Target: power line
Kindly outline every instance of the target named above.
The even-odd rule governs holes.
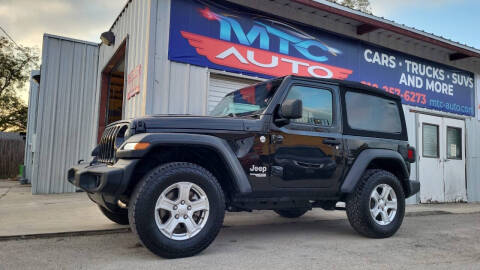
[[[6,31],[2,26],[0,26],[0,30],[16,45],[19,49],[23,50],[14,40]]]
[[[22,47],[18,45],[15,41],[7,32],[0,24],[0,30],[14,43],[19,50],[28,55],[29,55],[28,51],[26,50]],[[34,63],[36,63],[31,57],[27,59],[28,61],[28,62],[36,64]]]

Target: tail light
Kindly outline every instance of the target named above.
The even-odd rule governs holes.
[[[408,162],[413,163],[416,161],[416,149],[414,147],[410,146],[409,145],[407,152],[407,158]]]

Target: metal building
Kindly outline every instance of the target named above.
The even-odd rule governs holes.
[[[38,93],[35,87],[31,87],[28,127],[27,144],[33,153],[25,155],[33,158],[25,161],[27,173],[32,183],[32,194],[72,192],[76,189],[64,181],[68,167],[75,163],[82,157],[86,158],[90,154],[91,146],[95,144],[97,129],[94,124],[98,121],[98,96],[96,84],[98,56],[98,44],[58,37],[51,35],[45,35],[43,40],[42,57],[42,64],[40,72],[40,85]]]
[[[34,193],[68,192],[74,190],[65,180],[66,169],[80,159],[87,159],[105,125],[116,120],[151,114],[179,113],[184,114],[207,114],[226,93],[272,76],[295,74],[356,80],[379,87],[403,97],[410,143],[418,149],[418,161],[412,171],[411,178],[421,180],[422,188],[420,194],[408,202],[480,201],[480,143],[475,139],[480,129],[478,106],[480,95],[480,50],[384,19],[321,0],[277,0],[265,1],[243,0],[218,1],[196,0],[133,0],[128,2],[109,30],[103,34],[103,43],[97,44],[49,35],[44,36],[37,119],[29,122],[29,133],[33,124],[36,136],[29,136],[34,149],[33,161],[26,168],[30,172]]]

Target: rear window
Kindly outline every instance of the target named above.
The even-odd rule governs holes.
[[[358,130],[388,133],[402,133],[402,128],[398,105],[395,101],[380,97],[356,92],[348,91],[345,96],[347,116],[347,121],[350,128]]]

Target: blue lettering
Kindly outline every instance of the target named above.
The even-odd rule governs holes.
[[[321,62],[329,60],[328,59],[328,57],[324,56],[316,56],[312,54],[309,50],[310,47],[315,46],[323,50],[324,51],[328,51],[328,48],[323,44],[315,40],[306,40],[295,44],[296,49],[303,54],[303,55],[312,60]]]
[[[263,28],[256,25],[254,25],[246,35],[240,24],[235,20],[224,16],[220,16],[220,38],[224,40],[231,41],[231,32],[232,28],[240,44],[246,45],[248,46],[252,45],[254,41],[258,38],[260,39],[260,48],[267,50],[269,49],[269,39],[267,31]]]
[[[304,56],[309,59],[314,61],[321,62],[327,61],[328,57],[324,55],[313,55],[309,48],[315,47],[320,49],[323,51],[329,51],[329,48],[321,42],[312,39],[304,40],[267,25],[260,22],[254,22],[258,25],[254,25],[246,35],[240,24],[234,19],[224,16],[219,15],[220,29],[220,39],[228,41],[231,41],[231,36],[232,30],[241,45],[251,46],[255,40],[259,39],[260,49],[270,50],[269,34],[270,34],[279,38],[279,47],[278,49],[279,53],[288,55],[290,44],[293,44],[294,48]]]

